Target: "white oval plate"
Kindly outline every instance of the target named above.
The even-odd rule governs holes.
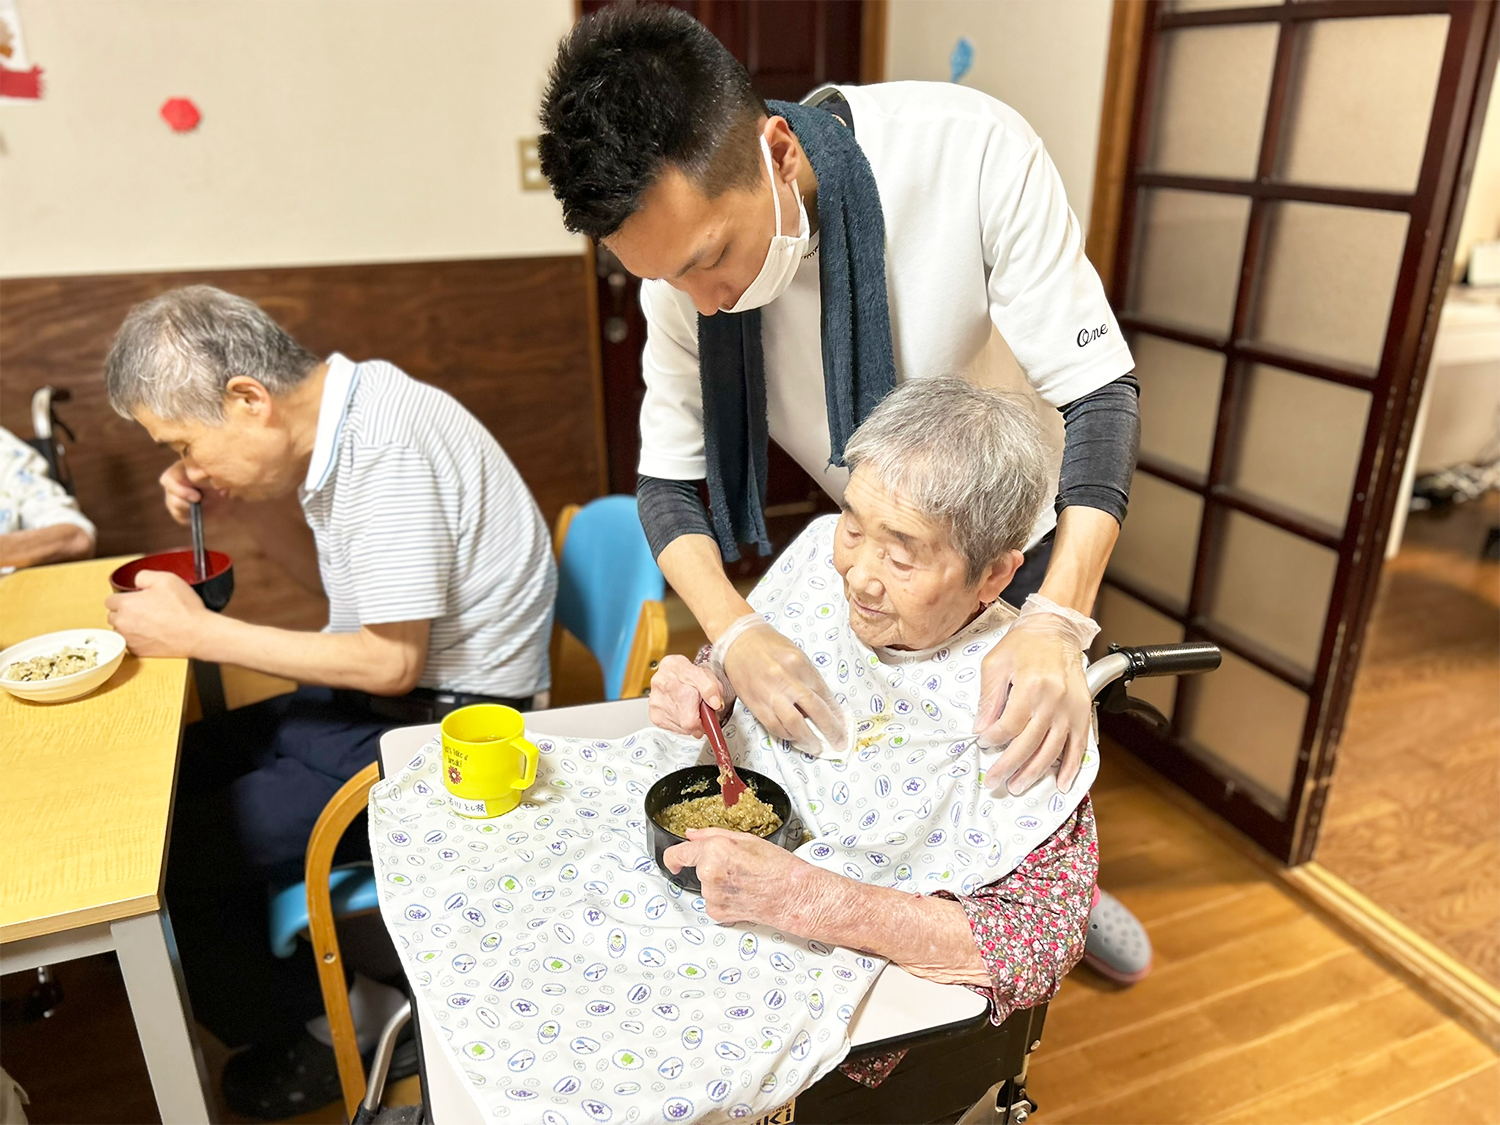
[[[0,687],[19,698],[35,702],[60,702],[73,700],[88,694],[104,684],[121,664],[127,648],[123,637],[107,628],[67,630],[45,634],[20,642],[0,652]],[[92,647],[98,654],[98,663],[96,667],[66,676],[40,681],[14,681],[4,678],[4,672],[13,663],[55,653],[67,647]]]

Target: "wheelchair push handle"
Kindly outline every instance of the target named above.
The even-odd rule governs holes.
[[[1196,641],[1177,644],[1140,646],[1135,648],[1117,648],[1120,652],[1128,656],[1132,665],[1132,678],[1200,673],[1217,669],[1221,663],[1221,652],[1218,646],[1209,642]]]
[[[60,426],[73,438],[72,432],[56,417],[53,409],[56,403],[65,403],[71,401],[71,392],[66,388],[57,388],[47,385],[37,389],[33,394],[31,403],[33,431],[38,440],[50,440],[54,435],[54,425]]]
[[[1130,680],[1141,677],[1182,675],[1212,671],[1221,665],[1221,652],[1217,645],[1202,640],[1168,645],[1151,645],[1129,648],[1111,644],[1110,653],[1089,665],[1086,675],[1091,695],[1097,698],[1103,690],[1116,680]]]

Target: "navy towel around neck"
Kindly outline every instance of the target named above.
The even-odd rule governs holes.
[[[768,103],[771,113],[785,117],[801,144],[816,176],[820,272],[822,357],[832,465],[842,464],[844,447],[856,427],[895,386],[896,377],[886,289],[884,220],[874,175],[852,131],[823,109],[776,101]],[[715,538],[726,561],[738,560],[740,543],[754,543],[762,556],[772,552],[764,521],[767,468],[766,384],[760,309],[738,314],[722,313],[699,317],[699,359],[708,490]]]

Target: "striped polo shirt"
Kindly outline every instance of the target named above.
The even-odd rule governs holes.
[[[534,499],[494,437],[456,399],[380,360],[356,364],[337,352],[329,358],[314,449],[299,499],[316,540],[321,577],[330,605],[327,632],[356,632],[362,626],[425,619],[432,623],[426,664],[419,682],[425,687],[508,697],[528,697],[550,686],[548,655],[557,581],[548,532]]]

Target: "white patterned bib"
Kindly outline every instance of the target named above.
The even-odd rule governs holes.
[[[759,1115],[780,1105],[838,1064],[848,1051],[847,1024],[885,962],[864,954],[752,925],[719,926],[705,914],[701,897],[677,889],[656,867],[645,830],[642,800],[652,781],[706,758],[701,743],[649,729],[623,739],[592,741],[529,732],[541,752],[536,783],[518,809],[488,822],[461,819],[447,808],[437,739],[371,792],[370,829],[384,916],[421,1003],[435,1020],[485,1117],[563,1125],[734,1119]],[[874,653],[854,639],[831,555],[832,519],[817,521],[795,542],[751,597],[752,604],[803,648],[857,717],[858,744],[845,760],[807,755],[772,740],[741,706],[724,726],[735,760],[780,781],[809,837],[795,854],[811,863],[867,882],[919,892],[970,890],[1004,875],[1072,813],[1098,768],[1092,743],[1079,781],[1063,796],[1049,777],[1022,796],[997,799],[982,786],[983,758],[969,736],[982,656],[1005,629],[998,611],[984,614],[943,648],[931,653]]]

